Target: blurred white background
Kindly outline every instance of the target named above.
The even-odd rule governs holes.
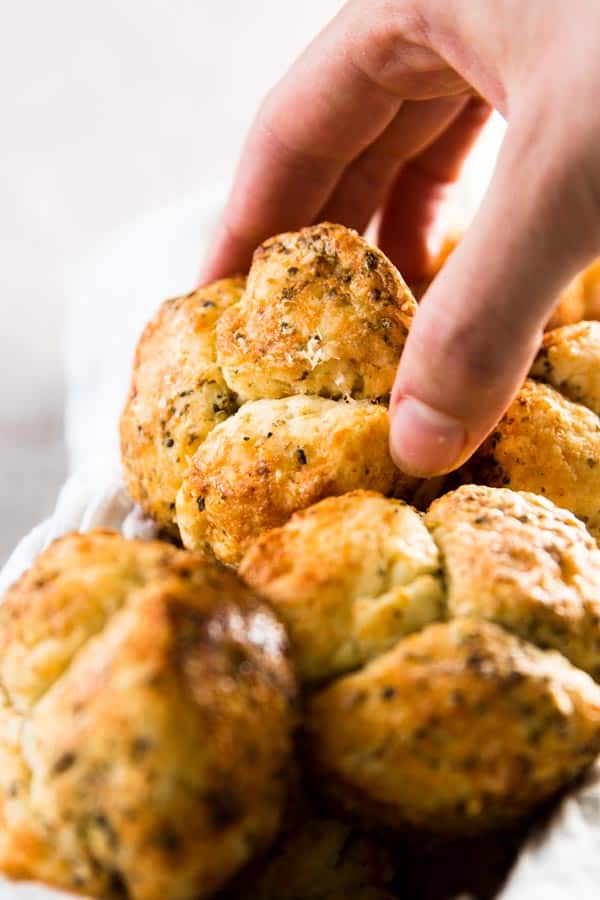
[[[2,142],[0,176],[0,289],[2,297],[0,343],[0,564],[17,538],[50,510],[65,469],[61,428],[63,394],[61,339],[68,288],[79,264],[113,227],[147,210],[161,206],[212,181],[230,176],[242,138],[260,98],[305,44],[342,4],[340,0],[218,0],[52,0],[0,0],[0,109]]]

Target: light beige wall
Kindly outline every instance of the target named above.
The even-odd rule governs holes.
[[[17,536],[50,507],[62,472],[59,417],[62,400],[59,336],[61,332],[66,288],[76,265],[113,226],[231,171],[242,137],[260,97],[312,35],[342,4],[337,0],[83,0],[0,0],[0,373],[0,562]]]

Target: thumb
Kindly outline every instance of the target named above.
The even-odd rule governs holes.
[[[392,394],[391,454],[400,468],[414,475],[428,476],[450,471],[466,460],[496,424],[522,384],[537,349],[545,323],[560,291],[597,253],[600,242],[600,210],[597,205],[599,173],[590,141],[582,136],[578,145],[562,120],[562,135],[553,123],[560,119],[555,110],[549,125],[547,116],[527,116],[526,126],[509,127],[491,185],[472,226],[426,294],[418,310],[400,364]]]

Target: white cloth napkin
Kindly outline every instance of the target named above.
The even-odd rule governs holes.
[[[127,537],[140,537],[145,539],[155,536],[157,528],[140,514],[130,499],[123,482],[119,465],[109,458],[99,457],[79,470],[67,480],[59,495],[55,509],[50,517],[35,527],[17,546],[0,573],[0,598],[4,596],[5,591],[31,564],[37,555],[57,538],[73,531],[88,531],[97,527],[120,532]]]

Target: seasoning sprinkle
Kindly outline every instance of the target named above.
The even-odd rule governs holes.
[[[367,270],[371,271],[377,269],[378,265],[378,259],[375,253],[371,251],[367,251],[365,258],[365,265]]]

